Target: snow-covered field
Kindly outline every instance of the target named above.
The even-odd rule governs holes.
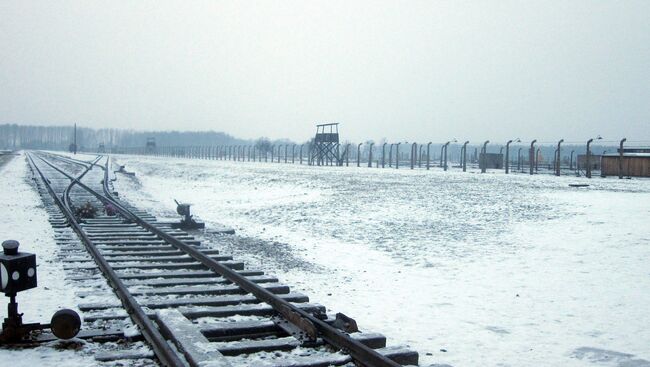
[[[343,312],[355,318],[363,330],[384,332],[392,345],[407,344],[420,352],[422,366],[447,363],[456,366],[650,366],[650,224],[650,180],[592,179],[564,177],[468,173],[357,168],[315,167],[282,164],[171,159],[135,156],[115,156],[115,160],[137,174],[135,179],[118,174],[117,188],[122,197],[160,217],[174,216],[174,199],[194,203],[193,212],[207,222],[208,229],[220,223],[237,228],[238,236],[205,235],[253,268],[273,271],[286,283],[336,312]],[[38,253],[39,288],[24,293],[26,321],[46,321],[59,306],[75,307],[75,295],[63,279],[61,265],[53,261],[55,249],[53,234],[37,194],[27,181],[28,170],[24,157],[16,157],[0,169],[1,239],[20,239],[24,250]],[[0,351],[0,360],[13,359],[12,365],[58,365],[66,359],[69,365],[93,365],[92,354],[56,351],[48,344],[34,351]],[[569,188],[568,183],[591,183],[589,188]]]
[[[362,328],[385,333],[391,344],[409,344],[421,353],[421,364],[446,363],[456,366],[589,366],[650,366],[650,181],[565,177],[467,173],[400,169],[312,167],[289,164],[187,160],[134,156],[115,156],[116,161],[137,174],[136,180],[120,175],[116,187],[127,200],[157,215],[168,216],[176,209],[172,199],[194,203],[193,212],[211,225],[221,223],[234,227],[240,236],[262,239],[255,254],[224,239],[230,250],[253,266],[284,271],[277,275],[285,282],[311,296],[312,300],[354,317]],[[591,183],[587,188],[569,188],[568,183]]]

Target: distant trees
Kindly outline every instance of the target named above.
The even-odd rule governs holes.
[[[267,138],[263,137],[258,139],[255,143],[256,150],[261,153],[264,153],[272,151],[271,150],[272,145],[271,141]]]
[[[239,139],[223,132],[207,131],[198,132],[194,131],[152,131],[152,132],[104,128],[98,129],[77,127],[77,143],[79,150],[96,151],[100,144],[104,144],[107,153],[116,148],[144,147],[148,138],[154,138],[157,146],[204,146],[253,144],[252,140]],[[0,149],[42,149],[67,150],[74,138],[74,129],[73,125],[59,126],[45,126],[6,124],[0,124]],[[268,150],[273,143],[267,138],[260,138],[255,144],[261,144]]]

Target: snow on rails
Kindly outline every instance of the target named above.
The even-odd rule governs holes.
[[[157,359],[162,365],[221,366],[255,365],[274,366],[323,366],[353,363],[365,366],[418,365],[418,353],[406,347],[386,347],[386,337],[380,334],[359,331],[353,319],[341,314],[330,318],[322,305],[311,303],[306,295],[291,291],[289,287],[261,271],[245,269],[244,264],[222,254],[211,244],[202,243],[187,232],[158,221],[152,216],[118,199],[109,179],[109,160],[101,165],[102,157],[86,162],[46,153],[29,153],[29,161],[52,225],[58,231],[57,238],[68,279],[78,285],[77,295],[85,300],[79,306],[84,322],[80,337],[121,338],[146,341],[148,348],[141,344],[134,348],[110,348],[94,357],[99,361],[130,359]],[[98,210],[85,219],[79,210],[84,206]],[[116,211],[115,215],[104,215],[106,205]]]

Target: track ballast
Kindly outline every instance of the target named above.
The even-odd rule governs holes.
[[[289,287],[261,271],[246,269],[243,264],[196,239],[189,233],[158,222],[156,218],[117,199],[109,180],[109,157],[98,157],[92,161],[81,161],[57,155],[37,152],[28,156],[40,192],[54,226],[69,279],[85,291],[77,293],[89,301],[79,304],[87,334],[105,338],[127,337],[133,340],[144,339],[151,349],[129,350],[123,349],[95,356],[100,361],[123,359],[152,359],[165,366],[322,366],[354,364],[364,366],[386,366],[417,365],[418,353],[404,347],[386,347],[386,339],[382,334],[359,331],[354,321],[341,314],[329,318],[322,305],[310,303],[307,296],[291,291]],[[92,218],[80,218],[81,208],[87,204],[98,211]],[[106,215],[106,208],[116,214]],[[111,296],[110,288],[118,298]]]

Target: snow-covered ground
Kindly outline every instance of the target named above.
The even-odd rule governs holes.
[[[52,315],[61,308],[77,309],[73,288],[64,280],[65,276],[62,265],[56,259],[57,247],[54,238],[54,230],[52,229],[38,193],[30,181],[31,174],[23,154],[14,158],[0,169],[0,202],[2,206],[0,213],[0,241],[14,239],[20,242],[20,251],[37,254],[37,275],[38,287],[18,294],[19,312],[24,313],[23,322],[49,323]],[[5,366],[88,366],[96,364],[92,354],[84,348],[78,351],[65,349],[66,343],[55,341],[34,349],[24,350],[17,349],[13,350],[0,349],[0,365]],[[5,319],[8,300],[0,293],[1,302],[0,318]]]
[[[390,344],[408,344],[421,353],[421,364],[448,363],[457,366],[599,365],[608,366],[650,366],[650,181],[565,177],[467,173],[400,169],[313,167],[287,164],[190,160],[135,156],[115,156],[116,161],[137,174],[136,179],[120,175],[116,187],[131,202],[158,215],[168,216],[176,209],[172,199],[194,203],[193,212],[210,224],[222,223],[236,228],[239,235],[264,240],[255,254],[229,247],[255,267],[283,269],[280,279],[311,296],[311,300],[354,317],[364,329],[386,333]],[[587,188],[569,188],[568,183],[591,183]],[[277,249],[278,256],[265,260],[265,255]]]

